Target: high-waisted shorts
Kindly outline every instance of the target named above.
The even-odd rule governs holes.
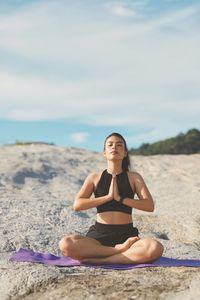
[[[102,245],[106,246],[110,246],[114,247],[116,244],[120,244],[124,242],[130,237],[138,236],[139,233],[137,228],[133,227],[133,223],[125,224],[114,225],[112,224],[105,224],[97,222],[96,221],[95,225],[92,225],[89,229],[86,235],[88,237],[93,238],[99,241]]]

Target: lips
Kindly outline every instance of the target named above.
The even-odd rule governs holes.
[[[109,153],[114,154],[118,154],[118,152],[116,151],[112,151]]]

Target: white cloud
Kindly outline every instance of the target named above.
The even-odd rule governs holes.
[[[196,17],[199,11],[199,6],[191,7],[159,17],[135,22],[123,23],[122,18],[117,18],[119,24],[108,19],[104,22],[100,15],[96,21],[89,13],[81,15],[82,7],[77,11],[75,6],[72,16],[70,12],[71,6],[66,7],[66,1],[47,1],[24,9],[8,16],[0,17],[0,46],[4,51],[31,61],[44,62],[50,66],[50,72],[42,74],[38,73],[32,74],[31,69],[26,73],[19,72],[13,67],[1,67],[0,76],[0,118],[20,120],[53,120],[61,118],[78,118],[83,122],[93,125],[140,126],[147,124],[159,125],[160,131],[167,129],[167,125],[161,123],[171,115],[174,121],[170,121],[173,127],[179,115],[189,123],[189,116],[194,118],[200,110],[198,104],[200,100],[200,30],[198,21]],[[136,10],[117,3],[109,6],[113,13],[123,16],[134,15]],[[58,71],[55,75],[51,62],[66,69],[67,76],[62,76]],[[74,65],[77,69],[77,76],[70,77]],[[79,67],[83,75],[78,74]],[[154,131],[153,136],[160,133]],[[84,69],[87,75],[84,77]]]
[[[81,144],[87,142],[87,140],[89,136],[90,135],[86,132],[75,132],[74,134],[73,132],[70,136],[70,139],[74,142],[78,144]]]
[[[54,112],[46,111],[46,113],[44,109],[36,109],[34,108],[30,109],[26,108],[28,109],[20,108],[22,109],[13,109],[9,110],[6,116],[5,115],[6,119],[18,121],[32,121],[51,120],[55,120],[61,117],[61,113],[57,114]]]
[[[106,6],[110,8],[111,13],[117,16],[122,17],[127,17],[135,15],[134,11],[131,9],[123,5],[118,3],[114,3],[114,4],[108,6],[108,5]]]

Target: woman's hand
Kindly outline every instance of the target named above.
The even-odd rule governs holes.
[[[119,191],[118,190],[117,181],[116,174],[112,174],[112,178],[109,190],[108,197],[109,195],[109,200],[113,200],[113,199],[117,201],[121,200],[120,199]]]
[[[113,177],[110,184],[110,186],[108,194],[109,201],[113,199],[114,197],[114,182]]]
[[[117,179],[116,174],[112,174],[113,186],[113,199],[119,202],[120,198],[119,192],[117,184]]]

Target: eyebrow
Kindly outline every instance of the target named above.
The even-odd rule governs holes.
[[[125,144],[121,141],[117,141],[116,143],[119,144]],[[107,143],[115,143],[114,141],[107,141]]]

